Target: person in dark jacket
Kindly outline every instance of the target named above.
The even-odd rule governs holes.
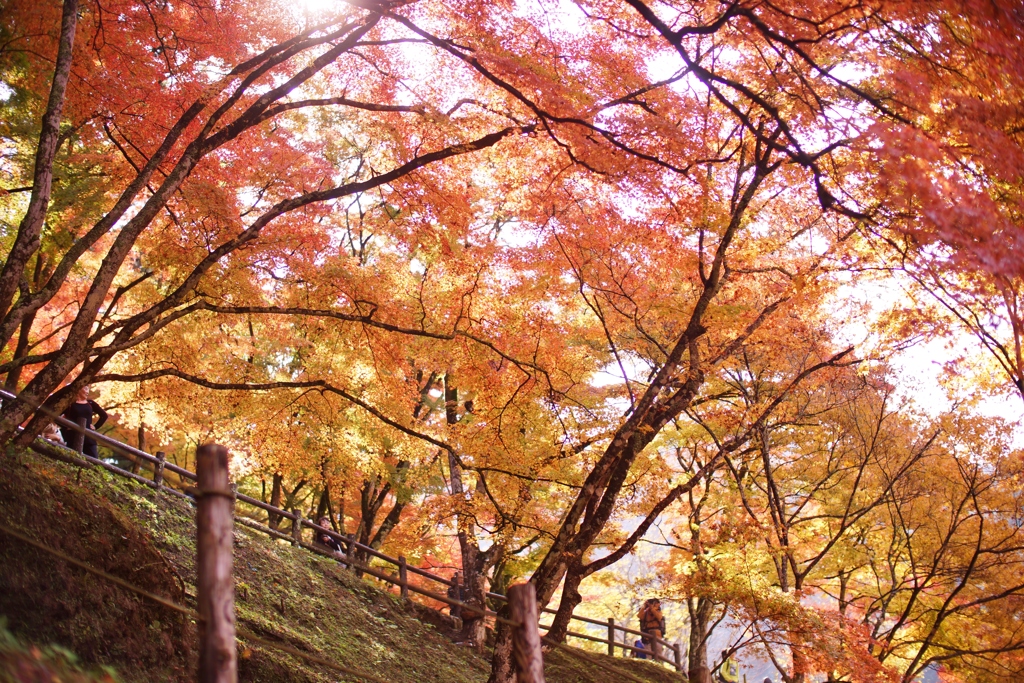
[[[343,549],[341,543],[330,534],[321,530],[317,530],[314,536],[314,544],[320,546],[329,551],[334,552],[339,554],[343,554]],[[330,529],[330,519],[325,516],[320,518],[317,524],[322,529]]]
[[[465,590],[462,584],[460,572],[456,571],[452,576],[451,583],[447,591],[447,597],[453,600],[461,602],[465,601]],[[461,605],[454,605],[449,605],[450,615],[454,618],[461,619],[462,615],[462,609]]]
[[[85,386],[80,389],[75,402],[68,407],[61,416],[68,420],[77,423],[81,420],[85,419],[85,426],[90,429],[98,429],[106,422],[108,415],[97,403],[89,398],[89,387]],[[86,434],[83,445],[83,453],[97,459],[98,455],[97,442]],[[66,444],[75,443],[76,430],[61,426],[61,433]],[[99,417],[94,427],[92,420],[94,415]]]

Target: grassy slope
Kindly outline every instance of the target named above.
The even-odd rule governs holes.
[[[405,602],[344,570],[335,562],[236,526],[235,562],[238,621],[257,635],[396,682],[449,681],[456,683],[484,683],[489,669],[487,659],[453,643],[445,634],[445,619],[423,607]],[[194,607],[194,512],[191,504],[94,469],[84,471],[11,448],[0,460],[0,525],[24,529],[50,546],[158,594]],[[84,663],[113,665],[125,681],[185,681],[194,679],[196,628],[189,620],[0,533],[0,615],[6,616],[11,631],[37,643],[55,643],[75,651]],[[243,649],[239,667],[241,681],[334,681],[338,675],[290,656],[255,644]],[[546,675],[550,683],[587,683],[630,678],[555,651],[546,655]],[[596,656],[603,664],[653,683],[679,682],[680,676],[653,664]]]

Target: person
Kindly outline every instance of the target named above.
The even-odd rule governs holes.
[[[661,640],[665,635],[665,619],[662,612],[660,600],[656,598],[649,598],[639,612],[640,631],[646,635],[642,636],[642,640],[647,649],[651,651],[654,660],[659,660],[661,656]]]
[[[464,591],[461,582],[460,571],[455,571],[452,576],[450,585],[447,591],[447,596],[449,599],[462,602],[464,597]],[[462,609],[461,605],[451,604],[449,606],[450,615],[454,618],[461,619],[462,613]]]
[[[75,403],[71,404],[61,416],[75,424],[84,419],[88,429],[99,429],[106,422],[108,415],[97,403],[89,398],[89,386],[84,386],[78,392]],[[82,453],[98,459],[97,442],[86,434],[84,438]],[[60,431],[66,444],[76,443],[75,438],[77,431],[71,428],[62,426]],[[95,414],[99,418],[94,427],[91,420]]]
[[[314,536],[314,544],[332,552],[343,554],[343,548],[339,541],[325,531],[317,530]],[[330,517],[324,516],[318,520],[317,525],[323,529],[330,529]]]
[[[64,445],[65,443],[57,426],[52,422],[47,424],[42,433],[41,437],[53,443]]]
[[[452,574],[451,582],[447,590],[447,597],[452,600],[463,602],[465,598],[465,587],[462,585],[460,572],[457,571]],[[455,604],[449,604],[449,613],[453,620],[453,627],[456,632],[462,632],[464,626],[462,616],[462,606]]]
[[[739,668],[736,662],[732,658],[728,650],[722,651],[722,662],[719,668],[718,677],[722,683],[739,683],[740,678],[739,673]]]
[[[643,651],[646,647],[642,639],[637,639],[634,644],[634,647],[639,649],[631,651],[631,656],[634,658],[643,659],[647,659],[647,654]]]

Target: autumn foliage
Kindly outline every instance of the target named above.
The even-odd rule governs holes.
[[[558,606],[550,637],[564,640],[570,617],[596,585],[659,539],[657,591],[685,606],[690,681],[706,683],[721,660],[706,645],[723,618],[732,624],[734,654],[770,660],[785,680],[910,681],[931,667],[950,680],[1013,681],[1022,671],[1019,433],[984,406],[1024,399],[1022,17],[1015,3],[873,1],[645,2],[638,0],[287,3],[264,0],[166,2],[65,0],[63,4],[9,0],[0,19],[0,250],[0,371],[17,397],[0,411],[0,441],[31,438],[46,425],[37,405],[63,410],[90,383],[141,447],[159,445],[185,465],[199,443],[216,440],[237,453],[243,488],[426,565],[464,570],[475,602],[519,577],[534,582],[540,601]],[[943,365],[931,396],[917,396],[899,374],[903,359],[941,348]],[[511,680],[510,635],[499,625],[491,681]]]

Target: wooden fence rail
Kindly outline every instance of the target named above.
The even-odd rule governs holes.
[[[79,464],[97,465],[120,476],[132,479],[151,488],[191,500],[195,497],[177,490],[167,485],[166,472],[171,472],[190,482],[197,482],[199,477],[195,473],[166,461],[165,453],[159,452],[155,456],[70,421],[42,406],[36,409],[49,416],[55,424],[70,429],[83,438],[76,438]],[[240,524],[311,550],[315,548],[302,540],[302,531],[305,526],[315,533],[323,533],[338,541],[347,549],[348,556],[339,560],[349,566],[355,565],[351,555],[357,550],[368,556],[392,565],[396,568],[396,575],[373,571],[364,566],[360,570],[376,578],[397,585],[404,596],[411,591],[441,602],[450,603],[446,595],[420,589],[409,583],[407,574],[413,574],[446,586],[451,586],[453,581],[406,563],[403,558],[393,558],[350,537],[303,519],[300,513],[282,509],[236,491],[233,495],[236,502],[244,503],[274,516],[292,521],[292,534],[284,534],[257,523],[247,524],[244,517],[234,517]],[[610,619],[606,621],[573,615],[571,620],[607,629],[607,636],[599,637],[575,631],[566,631],[569,636],[592,642],[607,643],[609,653],[613,655],[616,649],[640,655],[671,665],[678,671],[683,671],[681,645],[650,636],[638,630],[619,625]],[[105,461],[82,453],[80,444],[86,434],[116,453],[148,463],[154,472],[151,480]],[[634,635],[648,641],[655,640],[663,646],[663,652],[671,653],[671,657],[655,657],[651,649],[641,648],[617,640],[616,636],[618,632]],[[485,597],[507,603],[507,596],[489,591]],[[51,457],[59,457],[58,453],[34,445],[32,449]],[[0,388],[0,399],[14,399],[15,395]],[[544,607],[539,609],[540,614],[555,614],[556,610]],[[485,614],[492,617],[497,613],[484,609]],[[539,624],[540,629],[546,630],[549,625]],[[471,610],[477,609],[470,605],[464,606]]]

